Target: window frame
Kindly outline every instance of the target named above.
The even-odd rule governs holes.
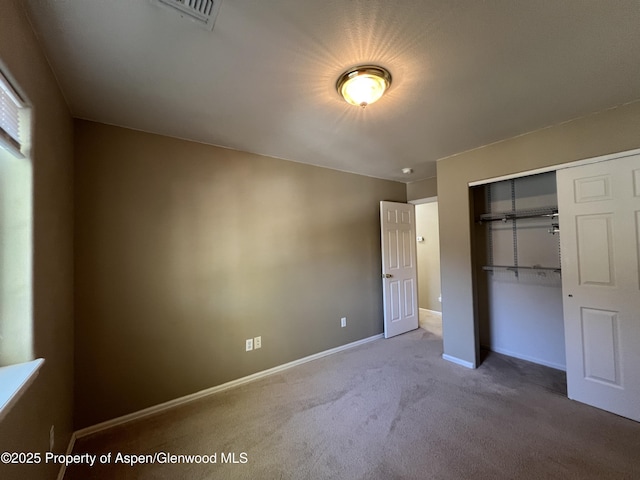
[[[4,65],[0,61],[0,147],[17,161],[31,162],[25,153],[30,151],[30,144],[32,123],[31,118],[32,108],[23,95],[19,94],[16,88],[17,83],[11,80]],[[0,366],[0,422],[33,382],[44,362],[43,358],[34,358],[32,350],[21,362],[17,357],[13,363],[7,363]],[[28,256],[30,257],[29,263],[32,267],[33,255],[33,205],[30,200],[28,215],[31,225]],[[31,332],[33,328],[33,295],[33,277],[29,278],[29,287],[32,293],[29,297],[29,318],[24,318],[25,323],[29,321]],[[29,187],[27,195],[32,198],[33,179],[32,173],[29,173]],[[5,221],[5,215],[1,215],[0,220]],[[27,130],[20,127],[27,124]]]

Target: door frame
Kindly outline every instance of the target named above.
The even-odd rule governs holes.
[[[427,197],[408,201],[407,203],[411,204],[416,205],[431,203],[439,201],[437,196],[430,196],[432,197]]]
[[[543,173],[595,163],[597,163],[640,154],[640,148],[631,150],[589,158],[565,163],[557,164],[550,166],[507,175],[469,182],[467,187],[479,186],[504,180],[508,180]]]
[[[436,194],[436,196],[426,197],[418,199],[411,200],[407,202],[416,206],[424,204],[434,203],[438,202],[438,198]],[[420,273],[419,273],[421,269],[425,268],[423,265],[422,268],[417,260],[417,248],[416,250],[416,256],[417,276],[419,277]],[[442,318],[442,308],[440,305],[440,318]],[[421,310],[418,303],[419,316]],[[441,292],[440,294],[440,304],[441,302]],[[441,238],[438,238],[439,243]],[[439,264],[439,269],[441,268]],[[416,233],[417,236],[417,230]],[[439,216],[439,211],[438,214]]]
[[[502,176],[489,178],[468,183],[467,186],[469,195],[471,193],[470,189],[474,187],[505,180],[509,180],[538,174],[556,171],[569,168],[608,161],[640,154],[640,148],[600,156],[588,158],[570,162],[552,165],[550,166]],[[475,345],[475,358],[480,360],[480,342],[478,333],[479,323],[477,313],[474,313]],[[474,294],[473,298],[474,308],[474,312],[477,312],[478,304],[478,299],[476,293],[477,281],[474,275],[472,279]],[[443,314],[443,340],[446,333],[446,318]],[[469,367],[471,368],[477,368],[478,364]],[[474,258],[473,251],[470,251],[472,258]],[[469,221],[472,222],[473,218],[469,217]],[[469,213],[472,215],[473,211]],[[471,244],[473,247],[473,240]]]

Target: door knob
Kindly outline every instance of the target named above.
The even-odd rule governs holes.
[[[392,278],[393,276],[394,275],[388,274],[382,274],[382,278]]]

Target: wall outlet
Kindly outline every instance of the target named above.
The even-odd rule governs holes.
[[[55,428],[53,424],[50,429],[49,436],[49,451],[52,452],[53,452],[55,444]]]
[[[261,348],[261,336],[257,336],[259,337],[255,337],[254,340],[253,344],[255,349],[257,349]]]
[[[253,339],[251,338],[246,340],[246,345],[245,347],[246,351],[250,351],[253,350]]]
[[[347,318],[346,317],[342,317],[341,320],[341,326],[342,328],[346,327],[347,322]]]

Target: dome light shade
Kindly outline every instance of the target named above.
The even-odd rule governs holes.
[[[364,107],[380,99],[391,83],[391,75],[387,70],[381,67],[368,65],[354,68],[343,73],[339,78],[336,85],[337,90],[349,104]]]

